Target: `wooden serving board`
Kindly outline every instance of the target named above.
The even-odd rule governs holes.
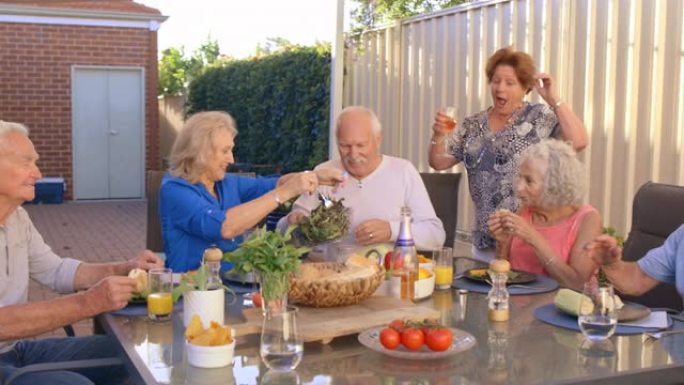
[[[298,328],[304,342],[319,341],[329,343],[333,338],[358,333],[373,327],[383,326],[395,319],[410,319],[437,318],[441,315],[438,310],[416,305],[409,301],[404,301],[394,297],[372,296],[359,304],[344,307],[324,308],[299,307],[297,318]],[[261,308],[250,308],[243,310],[243,314],[246,319],[246,323],[230,325],[236,330],[237,336],[261,333],[263,317]]]

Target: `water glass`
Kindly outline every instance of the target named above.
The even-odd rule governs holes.
[[[610,374],[616,372],[617,358],[617,353],[614,344],[608,339],[603,341],[595,342],[584,340],[578,345],[578,361],[579,367],[583,369],[585,373],[590,375],[601,374]]]
[[[433,269],[435,276],[435,287],[440,290],[450,289],[453,279],[453,262],[452,247],[442,247],[433,253],[434,264]]]
[[[301,361],[303,354],[303,343],[297,328],[297,308],[289,305],[285,311],[276,313],[266,313],[264,316],[260,347],[260,355],[265,365],[270,369],[276,371],[285,371],[294,370]]]
[[[601,286],[595,281],[584,284],[583,294],[578,311],[578,322],[580,329],[585,337],[591,341],[602,341],[607,339],[612,336],[615,331],[617,324],[617,320],[614,291],[612,285],[607,285]]]
[[[262,379],[261,385],[298,385],[301,383],[297,372],[293,371],[286,372],[280,371],[276,371],[268,370]]]
[[[148,289],[147,306],[149,319],[156,322],[168,321],[171,317],[173,309],[172,293],[173,279],[172,270],[168,268],[156,268],[149,271],[148,280]]]

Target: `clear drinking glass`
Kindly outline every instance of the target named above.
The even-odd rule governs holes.
[[[148,293],[147,302],[148,316],[150,320],[160,322],[170,320],[173,309],[172,293],[173,279],[172,270],[168,268],[156,268],[149,271],[148,280]]]
[[[173,327],[172,323],[150,323],[146,324],[147,336],[147,366],[157,382],[164,384],[171,384],[171,374],[173,367]]]
[[[433,270],[435,274],[435,288],[442,290],[450,289],[453,279],[453,262],[452,247],[442,247],[434,252],[434,263]]]
[[[261,385],[298,385],[301,383],[298,374],[294,371],[289,371],[288,372],[268,370],[262,379]]]
[[[457,108],[453,106],[449,106],[442,109],[442,113],[451,119],[451,122],[447,123],[448,126],[450,131],[454,129],[456,127],[457,121]]]
[[[580,329],[585,337],[591,341],[602,341],[607,339],[612,336],[615,331],[617,324],[617,320],[614,291],[612,285],[599,286],[598,282],[593,281],[584,284],[583,294],[578,311],[578,322]]]
[[[358,246],[354,244],[340,243],[336,243],[336,251],[334,261],[340,263],[344,263],[349,257],[357,252]]]
[[[265,365],[270,369],[276,371],[285,371],[294,370],[301,361],[303,354],[303,343],[297,328],[297,308],[288,306],[286,311],[278,313],[266,313],[264,316],[260,347],[260,355]]]

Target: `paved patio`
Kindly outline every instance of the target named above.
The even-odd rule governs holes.
[[[146,202],[141,200],[133,201],[111,201],[68,203],[57,205],[24,205],[37,228],[43,236],[47,244],[60,256],[73,258],[89,262],[104,262],[119,261],[132,258],[145,247],[146,227]],[[44,300],[57,296],[54,292],[31,280],[29,296],[30,301]],[[74,325],[76,335],[92,335],[92,320],[84,320]],[[38,338],[65,336],[62,328],[42,335]]]

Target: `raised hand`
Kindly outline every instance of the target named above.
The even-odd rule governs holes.
[[[131,261],[135,264],[134,268],[138,268],[142,269],[147,270],[154,268],[164,268],[164,263],[156,254],[149,250],[143,250]]]
[[[435,140],[439,140],[452,132],[456,126],[457,122],[456,120],[452,118],[441,112],[436,112],[435,119],[432,127],[433,131],[433,135]]]
[[[498,211],[498,213],[500,222],[504,232],[516,237],[529,244],[533,245],[542,237],[534,228],[530,223],[515,213],[505,210]]]
[[[595,262],[601,266],[611,264],[621,260],[622,256],[622,249],[618,247],[616,239],[608,235],[600,235],[583,247],[588,251],[590,256]]]
[[[497,242],[504,243],[509,242],[512,237],[511,233],[504,225],[500,211],[497,211],[491,215],[488,221],[488,225],[490,232]]]
[[[109,276],[101,280],[85,292],[88,299],[88,306],[98,314],[104,312],[116,310],[120,309],[126,306],[130,298],[136,287],[136,281],[130,278],[122,276]]]
[[[317,175],[319,185],[335,186],[342,183],[346,180],[346,175],[343,170],[332,168],[322,168],[312,171]]]
[[[560,100],[556,92],[555,82],[553,78],[548,74],[544,73],[537,73],[534,78],[534,88],[540,95],[550,106],[554,107],[556,103]]]
[[[288,178],[282,187],[287,192],[286,200],[297,196],[305,192],[314,192],[318,186],[318,176],[313,172],[306,171],[293,174]]]

